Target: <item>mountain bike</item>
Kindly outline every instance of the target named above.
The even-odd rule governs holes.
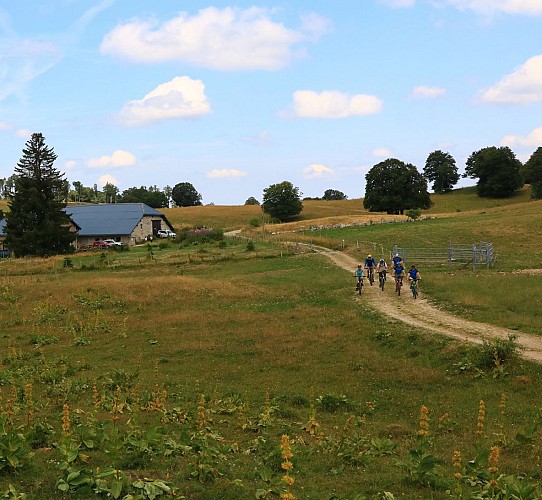
[[[414,300],[415,299],[416,299],[419,293],[418,288],[418,279],[412,279],[410,284],[410,288],[412,292]]]
[[[363,277],[361,276],[356,276],[357,279],[356,284],[356,292],[358,292],[360,296],[361,295],[363,287]]]
[[[386,280],[386,271],[381,271],[383,272],[379,272],[379,287],[380,287],[383,292]]]
[[[374,271],[373,267],[369,267],[365,269],[367,269],[368,277],[371,286],[372,286],[374,282]]]
[[[396,276],[395,278],[395,282],[396,288],[395,290],[397,293],[399,297],[401,293],[401,288],[403,284],[403,277],[401,276]]]

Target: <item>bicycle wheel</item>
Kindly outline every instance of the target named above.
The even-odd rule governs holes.
[[[363,286],[363,282],[361,279],[358,283],[358,294],[361,295]]]
[[[414,281],[411,285],[412,295],[413,293],[413,298],[416,299],[418,294],[417,286],[416,285]]]
[[[398,295],[399,296],[400,296],[401,288],[401,281],[398,279],[396,279],[396,291]]]
[[[384,275],[380,274],[379,277],[379,284],[382,291],[384,291],[385,280]]]
[[[374,282],[374,273],[372,269],[369,269],[369,277],[370,285],[372,286]]]

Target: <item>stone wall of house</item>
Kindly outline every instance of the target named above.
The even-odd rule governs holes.
[[[166,223],[161,217],[157,216],[152,216],[148,215],[143,217],[133,231],[132,231],[130,244],[136,244],[145,241],[145,239],[153,234],[153,225],[152,221],[160,221],[160,229],[164,229],[168,228]]]

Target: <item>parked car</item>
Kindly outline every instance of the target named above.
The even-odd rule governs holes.
[[[95,248],[107,248],[111,245],[107,244],[104,240],[95,240],[92,244],[91,246]]]
[[[161,238],[176,238],[176,233],[167,229],[160,229],[159,231],[158,229],[157,235]]]
[[[124,244],[121,242],[117,241],[113,239],[107,239],[102,241],[107,244],[109,246],[121,246]]]

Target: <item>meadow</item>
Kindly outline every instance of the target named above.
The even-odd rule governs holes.
[[[339,247],[360,258],[370,251],[388,255],[394,244],[441,245],[453,241],[493,240],[498,254],[495,268],[487,270],[433,266],[424,269],[423,291],[435,302],[462,315],[532,333],[539,333],[540,314],[528,299],[541,295],[539,280],[516,270],[542,267],[540,248],[541,203],[523,200],[495,206],[455,209],[449,196],[450,210],[418,222],[370,225],[285,234],[283,240],[251,233],[254,250],[241,238],[222,241],[144,245],[126,252],[81,254],[65,257],[0,261],[0,295],[3,307],[0,323],[0,495],[9,498],[157,498],[231,499],[254,498],[354,499],[541,498],[540,367],[521,360],[514,340],[472,347],[379,317],[353,295],[351,276],[305,246],[299,252],[283,241],[317,241]],[[214,207],[216,221],[222,220],[225,228],[242,227],[253,214],[245,211],[237,223],[220,207]],[[313,208],[316,219],[341,216],[339,208]]]

